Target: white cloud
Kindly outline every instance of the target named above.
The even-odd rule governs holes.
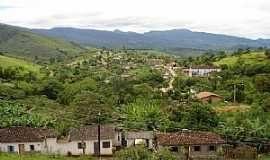
[[[0,18],[0,22],[34,28],[49,28],[59,26],[104,29],[110,30],[119,29],[126,31],[128,30],[142,32],[152,30],[160,30],[176,28],[187,28],[192,30],[227,34],[255,38],[261,37],[264,38],[270,38],[270,0],[0,0]],[[4,8],[2,6],[10,6]]]

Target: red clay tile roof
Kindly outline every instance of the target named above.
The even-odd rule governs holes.
[[[23,142],[41,142],[43,141],[45,137],[50,138],[56,138],[57,136],[57,134],[51,129],[32,128],[26,127],[10,127],[12,128],[8,128],[0,129],[0,143],[4,143]]]
[[[217,97],[222,98],[222,97],[214,93],[210,92],[201,92],[199,93],[195,96],[199,99],[207,98],[208,97],[213,96]]]
[[[196,145],[215,144],[224,144],[225,142],[220,136],[216,134],[211,132],[197,131],[180,131],[182,132],[168,133],[158,133],[156,136],[158,145],[170,146],[171,145]]]
[[[70,134],[70,141],[74,141],[89,140],[97,140],[98,138],[98,127],[96,124],[95,126],[91,126],[80,128],[75,128],[71,129]],[[101,125],[100,133],[101,135],[101,139],[114,139],[115,135],[115,127],[111,125]]]

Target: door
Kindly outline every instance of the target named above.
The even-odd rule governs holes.
[[[149,148],[150,146],[150,144],[149,141],[150,143],[149,139],[146,139],[146,147]]]
[[[19,144],[19,154],[24,154],[25,152],[25,148],[24,144]]]
[[[98,142],[94,142],[94,153],[95,155],[99,155],[99,143]]]

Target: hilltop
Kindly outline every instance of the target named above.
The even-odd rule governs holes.
[[[0,24],[0,52],[10,55],[18,57],[21,57],[29,59],[48,59],[52,57],[64,57],[70,55],[75,55],[84,50],[79,46],[75,44],[61,40],[42,35],[35,33],[32,32],[28,29],[16,27],[3,24]]]

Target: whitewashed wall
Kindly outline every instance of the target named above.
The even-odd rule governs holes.
[[[127,139],[127,147],[131,147],[137,144],[135,144],[136,139]],[[153,147],[153,140],[151,139],[149,139],[149,147],[147,148],[152,149]],[[146,144],[146,139],[138,139],[136,140],[141,140],[143,144]]]
[[[73,155],[82,155],[83,153],[83,149],[79,149],[78,147],[78,143],[82,142],[80,141],[75,141],[64,143],[57,143],[56,139],[54,138],[50,138],[52,139],[47,139],[47,148],[43,151],[44,153],[53,154],[68,155],[66,154],[70,153]],[[107,140],[101,140],[101,154],[104,155],[112,155],[113,153],[113,147],[112,145],[113,141],[109,139]],[[84,141],[86,144],[85,154],[89,155],[93,155],[94,153],[94,142],[98,142],[96,141]],[[109,141],[110,143],[110,148],[103,148],[102,143]]]
[[[30,149],[30,145],[34,145],[35,152],[41,152],[43,150],[44,146],[43,147],[43,142],[27,142],[29,143],[24,142],[22,143],[0,143],[0,151],[3,152],[8,152],[8,146],[14,146],[14,151],[18,153],[19,153],[19,144],[24,144],[25,150],[25,152],[29,152],[31,151]]]

